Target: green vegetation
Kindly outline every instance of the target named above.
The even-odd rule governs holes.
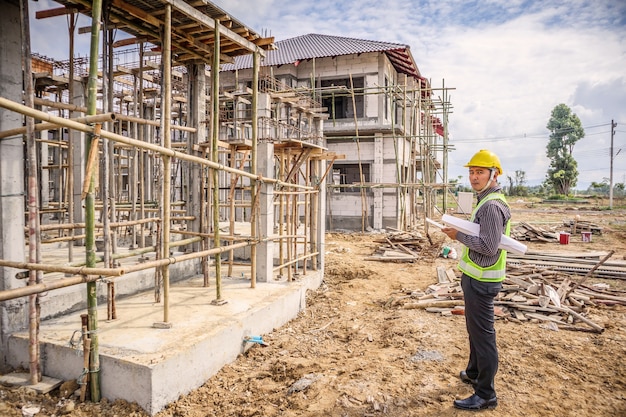
[[[508,191],[508,195],[513,196],[529,196],[529,189],[524,185],[526,182],[526,175],[525,171],[519,170],[515,170],[515,177],[507,176],[509,183]]]
[[[602,182],[592,182],[587,191],[588,194],[597,195],[609,195],[609,179],[604,178]],[[617,183],[613,185],[613,193],[614,197],[624,196],[626,187],[624,183]]]
[[[551,132],[549,141],[547,145],[547,155],[551,162],[547,174],[545,182],[554,189],[554,193],[565,195],[569,194],[570,190],[576,185],[578,176],[577,163],[573,156],[573,148],[576,142],[584,137],[585,133],[580,120],[576,114],[572,113],[570,108],[564,104],[559,104],[552,111],[551,117],[546,127]]]

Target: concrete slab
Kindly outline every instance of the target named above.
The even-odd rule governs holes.
[[[256,288],[251,288],[249,278],[223,278],[221,292],[225,304],[213,303],[216,298],[214,279],[210,288],[203,287],[203,278],[199,276],[171,284],[168,317],[164,317],[163,303],[156,303],[152,290],[118,300],[116,304],[118,320],[106,321],[106,303],[98,308],[98,339],[100,359],[100,379],[103,397],[110,399],[122,399],[136,403],[153,415],[180,396],[200,386],[225,365],[235,360],[250,344],[245,338],[263,335],[293,319],[305,308],[306,290],[318,288],[322,280],[322,272],[312,271],[292,282],[278,281],[267,283],[256,283]],[[64,380],[77,379],[83,370],[82,345],[79,340],[81,324],[80,315],[84,310],[40,322],[42,369],[44,374]],[[28,333],[24,332],[12,336],[9,341],[8,362],[15,367],[28,367]],[[154,327],[154,323],[169,323],[172,327],[164,326]]]
[[[16,372],[0,376],[0,384],[2,385],[11,387],[16,386],[23,386],[33,390],[40,394],[45,394],[57,388],[62,384],[62,380],[46,376],[42,376],[42,380],[33,386],[30,381],[30,373]]]

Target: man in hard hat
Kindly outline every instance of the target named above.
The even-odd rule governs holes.
[[[452,228],[441,229],[449,238],[457,240],[465,245],[458,265],[462,273],[461,281],[464,297],[466,326],[469,338],[470,352],[467,368],[459,373],[463,382],[473,385],[474,394],[465,399],[454,401],[454,407],[469,410],[479,410],[498,406],[494,383],[494,378],[498,368],[498,355],[494,325],[494,299],[502,287],[502,282],[505,278],[506,252],[498,248],[502,234],[509,235],[511,212],[497,180],[502,171],[499,159],[493,152],[486,150],[479,150],[464,167],[469,167],[469,177],[472,188],[477,192],[477,205],[471,216],[471,221],[480,225],[479,236],[472,236]]]

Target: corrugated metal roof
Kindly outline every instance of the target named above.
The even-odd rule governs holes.
[[[395,67],[397,71],[418,78],[422,78],[416,65],[411,55],[409,45],[344,37],[316,34],[308,34],[280,41],[275,42],[276,49],[266,52],[266,56],[261,65],[266,66],[274,66],[297,63],[298,61],[310,59],[376,52],[385,52]],[[235,56],[235,64],[222,64],[222,70],[246,69],[252,67],[252,55]]]
[[[108,18],[110,24],[118,29],[136,37],[138,41],[150,42],[156,45],[161,45],[161,33],[164,23],[164,13],[167,4],[172,4],[172,51],[175,60],[180,63],[199,59],[210,64],[214,46],[215,19],[219,20],[221,34],[220,38],[221,58],[225,62],[232,61],[232,57],[249,53],[257,47],[270,50],[273,46],[273,38],[264,38],[217,6],[209,2],[188,0],[109,0],[103,12]],[[78,0],[54,0],[65,7],[66,11],[56,9],[37,12],[50,16],[66,14],[72,9],[88,16],[92,14],[92,1]]]

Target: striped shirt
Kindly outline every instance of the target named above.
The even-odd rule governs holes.
[[[511,217],[510,208],[500,200],[495,199],[486,202],[481,206],[475,214],[474,222],[481,225],[480,232],[478,237],[468,235],[462,232],[457,232],[457,240],[469,248],[469,258],[480,267],[488,267],[494,265],[498,260],[501,251],[498,247],[501,240],[501,236],[505,231],[507,222]],[[495,192],[501,192],[501,187],[498,185],[480,193],[477,197],[479,202],[488,195]]]

